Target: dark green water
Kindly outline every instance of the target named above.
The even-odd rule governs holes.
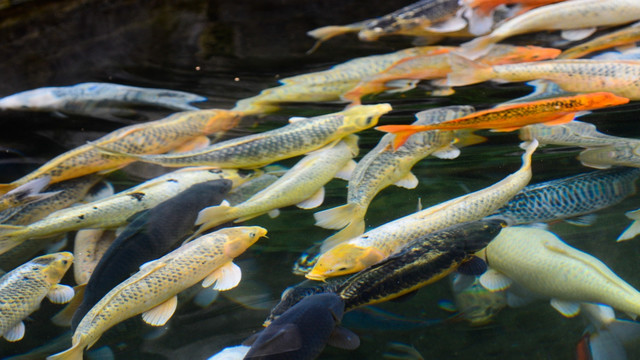
[[[339,5],[337,1],[319,1],[307,7],[288,1],[267,1],[258,6],[248,1],[184,1],[169,5],[157,1],[145,6],[127,1],[104,3],[90,2],[65,8],[57,1],[35,1],[0,11],[0,19],[29,15],[25,27],[5,25],[0,30],[0,51],[8,55],[0,64],[7,71],[0,97],[31,88],[96,81],[187,90],[211,98],[200,107],[231,108],[236,100],[256,94],[264,88],[277,85],[276,78],[322,69],[350,58],[400,49],[410,45],[406,40],[390,40],[375,44],[361,43],[349,38],[327,42],[311,57],[302,55],[312,43],[303,32],[328,23],[346,23],[405,5],[373,2],[381,7],[374,10],[368,0]],[[236,345],[257,330],[284,288],[304,279],[292,274],[290,268],[303,250],[333,233],[314,226],[312,212],[290,207],[274,220],[264,216],[245,223],[267,227],[270,234],[238,259],[245,276],[242,284],[203,310],[187,301],[163,330],[153,329],[135,318],[107,332],[95,347],[108,346],[119,359],[203,359],[228,346]],[[359,332],[362,347],[352,352],[327,348],[320,359],[380,359],[394,340],[415,347],[425,359],[571,359],[586,325],[582,318],[564,319],[544,300],[522,308],[502,310],[490,325],[474,328],[463,322],[451,322],[410,331],[392,331],[383,326]],[[421,184],[414,190],[389,187],[375,198],[365,219],[369,229],[415,211],[419,198],[424,208],[493,184],[519,168],[521,151],[516,133],[482,133],[490,141],[466,148],[456,160],[426,158],[413,169]],[[121,122],[79,117],[60,118],[45,114],[14,112],[0,114],[0,144],[4,152],[0,164],[0,181],[9,182],[60,153],[131,122],[160,118],[169,114],[146,108],[137,108],[138,114]],[[551,224],[550,229],[571,245],[596,256],[636,288],[640,288],[640,239],[617,244],[614,240],[629,223],[623,212],[640,208],[637,195],[599,213],[594,226],[578,227],[564,223]],[[405,93],[367,98],[365,103],[390,102],[395,110],[382,118],[380,124],[411,123],[415,112],[437,106],[468,104],[483,108],[529,93],[529,88],[522,84],[486,84],[458,89],[454,96],[430,99],[426,85]],[[543,147],[534,154],[532,183],[553,179],[589,171],[576,160],[579,148]],[[436,319],[450,316],[436,305],[440,299],[452,299],[448,282],[442,281],[425,288],[406,302],[380,304],[380,308],[414,319]],[[15,345],[0,340],[0,355],[19,354],[48,343],[65,331],[50,324],[49,319],[59,308],[46,301],[27,323],[26,338]],[[580,119],[597,125],[599,130],[611,135],[640,138],[640,127],[637,123],[640,107],[636,102],[610,110],[596,112]],[[290,115],[309,116],[342,110],[343,104],[295,104],[262,119],[248,119],[238,135],[282,126]],[[337,179],[327,185],[327,198],[319,211],[345,203],[346,182]],[[372,130],[361,133],[361,156],[376,144],[382,133]],[[137,180],[122,172],[111,175],[119,189],[131,185]],[[261,309],[251,309],[234,301],[244,293],[256,294],[258,299],[243,301]],[[44,22],[42,11],[59,11],[57,16]],[[84,28],[89,35],[62,31],[67,20],[68,30]],[[36,39],[27,36],[34,27],[43,27]],[[262,32],[255,23],[264,20]],[[68,275],[63,283],[73,282]]]

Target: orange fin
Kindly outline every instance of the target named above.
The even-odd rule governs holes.
[[[206,136],[202,135],[191,139],[177,147],[170,152],[175,153],[179,153],[197,150],[205,147],[210,145],[210,139]]]
[[[374,128],[377,130],[394,134],[395,136],[393,143],[394,150],[396,150],[406,142],[410,136],[418,132],[423,131],[422,126],[408,125],[384,125]]]
[[[575,111],[574,113],[570,113],[566,114],[554,119],[543,123],[545,125],[551,126],[552,125],[558,125],[567,123],[572,122],[576,115]]]

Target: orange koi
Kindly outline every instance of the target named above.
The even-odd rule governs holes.
[[[9,184],[0,184],[0,195],[31,181],[46,176],[50,178],[49,184],[97,172],[114,170],[137,160],[131,157],[106,154],[98,149],[105,148],[117,152],[139,154],[152,154],[163,153],[186,144],[192,141],[199,141],[203,136],[235,127],[240,120],[242,112],[213,109],[207,110],[180,112],[160,120],[128,126],[114,131],[88,144],[75,148],[56,157],[32,172]]]
[[[389,89],[389,82],[401,80],[424,80],[442,78],[446,77],[451,71],[449,52],[459,49],[455,47],[437,47],[431,52],[401,59],[380,73],[370,77],[343,95],[341,99],[349,101],[354,105],[359,105],[363,96],[374,93],[378,93]],[[557,49],[527,46],[495,45],[488,54],[478,60],[488,66],[497,65],[536,61],[552,59],[559,55],[561,51]],[[403,91],[412,89],[409,85],[396,91]]]
[[[527,103],[509,105],[476,112],[460,118],[443,122],[439,124],[425,125],[388,125],[376,127],[377,130],[396,134],[393,145],[396,149],[406,142],[409,136],[418,132],[432,130],[490,129],[497,131],[513,131],[530,124],[543,123],[547,125],[557,125],[572,121],[577,112],[618,105],[627,103],[629,99],[606,92],[598,92],[565,97],[560,97],[535,101]]]

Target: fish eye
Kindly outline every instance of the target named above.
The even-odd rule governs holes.
[[[254,232],[252,232],[248,235],[251,237],[255,237],[256,235],[256,233]]]
[[[62,263],[63,265],[67,265],[68,264],[68,260],[63,260]]]
[[[365,122],[367,125],[371,123],[373,120],[373,116],[368,116],[365,120]]]
[[[345,271],[348,269],[345,267],[341,267],[337,270],[340,271]]]

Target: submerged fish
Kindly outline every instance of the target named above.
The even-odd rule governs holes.
[[[593,52],[623,45],[632,44],[640,40],[640,22],[632,25],[596,38],[565,50],[558,56],[558,59],[573,59],[582,57]]]
[[[135,154],[150,153],[162,153],[173,149],[195,139],[215,132],[227,130],[236,126],[240,119],[242,113],[214,109],[177,113],[160,120],[133,125],[118,129],[92,142],[66,152],[49,161],[34,171],[9,184],[0,184],[0,193],[3,193],[35,179],[48,175],[53,183],[101,171],[115,170],[136,160],[130,157],[114,155],[113,152],[118,152]],[[99,150],[99,148],[111,151],[109,155]]]
[[[625,360],[629,358],[624,346],[636,344],[640,336],[640,323],[634,321],[617,319],[613,310],[610,306],[598,304],[582,303],[580,306],[580,312],[588,319],[590,324],[587,328],[586,332],[582,339],[576,347],[576,360]]]
[[[512,131],[533,123],[543,123],[547,125],[563,124],[572,121],[578,112],[628,103],[629,99],[605,92],[598,92],[565,97],[540,100],[529,103],[500,106],[490,109],[476,112],[460,118],[446,121],[438,124],[428,125],[387,125],[376,127],[377,130],[388,132],[395,134],[394,147],[396,149],[406,142],[409,137],[417,132],[431,130],[484,129],[492,129],[496,131]]]
[[[485,325],[492,321],[495,315],[507,306],[506,295],[505,291],[490,291],[486,289],[480,284],[478,276],[472,276],[471,280],[466,286],[460,285],[465,283],[470,275],[456,273],[451,274],[455,304],[460,317],[468,322],[472,326],[480,326]]]
[[[26,328],[22,320],[39,308],[42,300],[47,296],[53,303],[66,303],[73,297],[73,289],[68,286],[58,284],[73,262],[73,255],[68,252],[61,252],[38,257],[6,274],[0,278],[0,335],[10,342],[22,340]]]
[[[633,211],[625,212],[625,216],[634,221],[620,234],[616,241],[622,241],[632,239],[640,233],[640,209]]]
[[[358,136],[352,134],[344,138],[339,142],[308,154],[274,183],[242,203],[235,206],[224,204],[203,209],[199,214],[196,220],[196,225],[201,225],[197,233],[200,233],[212,227],[228,221],[241,222],[266,213],[272,213],[282,207],[293,205],[306,209],[314,208],[321,205],[324,200],[324,185],[334,177],[348,179],[356,163],[351,159],[359,153]]]
[[[522,157],[523,163],[521,169],[497,183],[489,187],[439,204],[380,226],[352,239],[338,244],[323,244],[324,251],[311,271],[305,277],[314,280],[323,280],[328,277],[343,275],[359,271],[382,260],[397,251],[410,242],[432,232],[463,222],[477,220],[492,213],[505,203],[527,184],[531,177],[531,156],[538,144],[535,140],[527,145],[527,150]]]
[[[507,288],[512,284],[520,286],[536,296],[551,299],[551,305],[562,314],[566,316],[574,316],[578,314],[581,302],[606,304],[625,312],[636,315],[640,314],[640,292],[620,278],[603,263],[594,257],[569,246],[552,233],[543,229],[520,227],[507,227],[483,250],[482,254],[490,268],[480,279],[482,285],[490,290]],[[510,289],[510,296],[517,298],[522,296],[518,289]]]
[[[595,171],[535,184],[527,186],[518,193],[507,203],[490,216],[506,220],[511,225],[517,225],[541,222],[547,222],[578,217],[615,205],[636,192],[635,182],[640,176],[640,169],[634,168],[615,168],[607,170]]]
[[[305,154],[318,149],[347,135],[375,126],[380,116],[392,110],[389,103],[354,107],[344,111],[310,118],[298,118],[292,119],[290,124],[277,129],[225,141],[215,144],[203,149],[179,154],[157,155],[128,155],[138,160],[173,167],[180,167],[190,165],[201,165],[208,164],[224,168],[247,168],[263,166],[279,160]]]
[[[612,145],[597,148],[587,149],[581,152],[578,156],[578,158],[583,165],[595,168],[602,169],[610,168],[612,166],[619,166],[640,167],[640,140],[635,139],[628,141],[623,140],[614,142]]]
[[[129,224],[118,236],[99,261],[86,286],[82,303],[73,316],[72,329],[74,329],[87,312],[106,294],[120,283],[124,281],[144,263],[158,258],[167,253],[178,245],[185,237],[191,233],[198,213],[205,206],[220,203],[233,185],[230,180],[220,179],[194,185],[175,196],[140,214],[136,214]]]
[[[154,326],[162,326],[172,317],[177,305],[177,294],[203,280],[203,287],[213,286],[216,290],[225,290],[235,287],[240,281],[241,271],[232,261],[260,238],[266,235],[266,230],[259,227],[236,227],[227,228],[205,235],[186,244],[157,260],[144,264],[138,272],[112,290],[88,312],[77,327],[72,338],[72,347],[66,351],[49,357],[46,359],[82,359],[83,350],[93,345],[105,331],[119,323],[136,315],[143,313],[142,317],[145,322]]]
[[[56,192],[48,192],[44,193],[40,192],[50,183],[50,176],[45,176],[43,177],[34,179],[0,196],[0,211],[3,211],[7,209],[16,207],[43,200],[56,194]]]
[[[353,350],[359,346],[360,341],[357,335],[346,329],[338,326],[344,314],[344,302],[337,294],[325,293],[307,297],[286,311],[256,337],[244,359],[270,359],[274,360],[279,359],[311,360],[317,358],[327,344],[346,349]]]
[[[114,228],[126,224],[130,217],[139,212],[153,207],[162,202],[182,192],[195,184],[218,179],[228,179],[233,181],[234,185],[240,184],[258,173],[254,172],[246,172],[230,169],[226,170],[210,167],[197,167],[180,169],[157,178],[152,179],[139,185],[95,202],[57,211],[34,223],[24,226],[16,226],[0,225],[0,254],[28,239],[45,237],[70,231],[86,228]]]
[[[588,60],[584,59],[566,60],[551,60],[529,63],[488,66],[477,63],[457,55],[451,55],[452,71],[447,77],[447,86],[459,86],[468,85],[495,79],[510,81],[526,81],[544,79],[552,81],[565,91],[581,93],[588,92],[610,92],[634,100],[640,100],[640,85],[633,80],[640,77],[640,61],[626,60]]]
[[[545,30],[564,30],[563,35],[566,39],[577,40],[584,38],[592,34],[597,26],[618,25],[640,19],[640,3],[634,0],[610,0],[606,1],[596,0],[572,0],[536,8],[501,24],[489,34],[475,39],[463,45],[465,55],[476,58],[488,50],[491,45],[511,36]]]
[[[97,108],[106,106],[122,104],[149,105],[163,107],[175,110],[200,110],[189,103],[207,101],[206,97],[190,93],[175,90],[146,88],[115,84],[90,82],[92,83],[82,83],[71,86],[55,87],[46,87],[22,92],[0,99],[0,110],[23,110],[48,111],[91,116]]]
[[[518,6],[518,14],[521,14],[538,7],[552,3],[559,2],[565,0],[461,0],[461,4],[466,7],[464,14],[469,23],[470,32],[475,35],[479,35],[489,32],[494,22],[494,14],[495,8],[502,5],[517,4]]]
[[[575,120],[568,123],[551,126],[540,124],[529,125],[520,129],[520,140],[529,141],[535,138],[542,144],[564,145],[569,146],[576,146],[588,148],[597,147],[608,146],[620,141],[634,141],[635,139],[624,138],[605,134],[597,131],[596,125]]]
[[[315,213],[316,225],[324,228],[337,229],[345,229],[333,236],[331,241],[347,240],[363,233],[365,228],[364,218],[369,205],[375,196],[382,190],[392,184],[410,189],[415,188],[418,184],[418,179],[411,172],[411,168],[420,160],[430,155],[446,158],[454,158],[459,154],[459,150],[451,146],[455,140],[455,133],[448,131],[430,131],[414,137],[395,152],[392,148],[391,143],[393,135],[386,135],[379,141],[378,145],[367,153],[357,164],[348,185],[347,204],[334,208]],[[457,118],[473,112],[473,108],[469,106],[453,106],[423,111],[415,115],[418,119],[414,124],[436,123]]]

